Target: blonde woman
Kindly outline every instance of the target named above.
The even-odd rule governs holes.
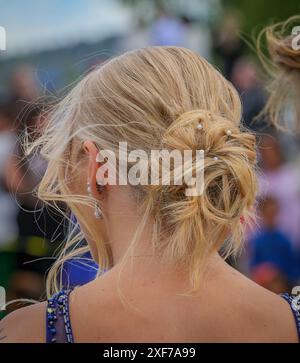
[[[292,297],[276,295],[255,284],[225,263],[224,258],[238,252],[242,245],[244,229],[250,221],[256,194],[256,166],[255,137],[240,126],[241,104],[236,91],[230,83],[204,59],[187,49],[174,47],[153,47],[134,51],[116,58],[88,74],[55,109],[42,136],[28,151],[38,149],[49,162],[47,170],[39,187],[38,196],[45,201],[65,202],[76,216],[95,260],[107,272],[98,276],[95,280],[72,291],[59,290],[59,268],[66,259],[84,251],[75,247],[82,236],[70,239],[49,276],[49,294],[56,293],[46,301],[18,310],[1,322],[1,334],[6,342],[298,342],[300,329],[299,312],[292,306]],[[129,150],[141,150],[148,155],[154,150],[204,151],[204,184],[202,193],[186,196],[186,184],[160,185],[123,185],[124,183],[105,183],[105,173],[99,172],[106,163],[101,156],[103,150],[114,152],[119,166],[123,161],[119,152],[119,142],[127,142]],[[194,175],[201,166],[201,159],[194,158],[187,171]]]
[[[261,33],[257,41],[258,53],[262,62],[272,79],[269,89],[270,96],[264,111],[274,124],[288,130],[292,129],[299,132],[300,128],[300,105],[299,101],[300,93],[300,16],[296,15],[283,22],[277,23],[266,27]]]

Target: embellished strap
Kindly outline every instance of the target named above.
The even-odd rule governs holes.
[[[290,306],[294,316],[298,334],[298,339],[300,343],[300,298],[289,294],[287,293],[281,294],[281,296],[288,302]]]
[[[47,343],[74,343],[69,310],[69,296],[72,290],[63,290],[48,299],[46,319],[46,339]]]

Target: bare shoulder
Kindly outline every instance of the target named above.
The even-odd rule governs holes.
[[[10,314],[6,317],[0,321],[0,343],[41,343],[45,342],[45,326],[46,306],[46,302],[42,302],[19,309]]]
[[[283,297],[272,292],[258,285],[243,275],[236,271],[232,272],[236,277],[236,285],[238,293],[233,300],[243,308],[244,317],[249,321],[249,325],[252,325],[257,332],[263,332],[262,338],[264,338],[268,341],[281,342],[298,342],[298,335],[297,328],[293,312],[290,305]]]
[[[284,298],[276,294],[262,288],[264,290],[261,294],[262,305],[264,308],[264,315],[266,319],[266,325],[268,321],[269,328],[273,335],[274,341],[279,342],[299,342],[297,327],[295,319],[294,314],[290,305]]]

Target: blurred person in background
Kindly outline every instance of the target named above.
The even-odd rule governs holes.
[[[22,146],[18,142],[13,151],[8,158],[6,166],[6,180],[7,186],[10,192],[14,196],[18,206],[17,222],[19,231],[16,249],[16,269],[10,278],[8,293],[8,298],[12,300],[24,298],[38,300],[45,291],[44,280],[45,274],[51,265],[51,250],[46,238],[53,238],[52,234],[54,230],[49,233],[49,229],[51,229],[53,216],[47,215],[47,209],[38,200],[33,193],[45,170],[46,164],[44,160],[38,155],[30,159],[25,158]],[[39,116],[40,108],[35,108],[25,112],[27,120],[22,119],[23,125],[29,124],[32,128],[36,120]],[[9,305],[8,311],[21,306]]]
[[[291,287],[285,275],[276,265],[268,263],[263,263],[253,267],[251,273],[251,279],[256,283],[274,293],[279,294],[284,291],[288,291]]]
[[[299,252],[300,246],[300,183],[299,172],[296,165],[285,162],[282,148],[277,133],[261,136],[259,143],[259,151],[261,167],[261,173],[259,182],[260,188],[259,193],[261,197],[272,195],[277,201],[279,210],[276,219],[277,227],[291,240],[295,249]]]
[[[184,46],[198,53],[207,59],[211,59],[211,46],[212,42],[211,37],[211,33],[209,27],[202,22],[187,15],[176,14],[164,5],[157,2],[155,8],[154,19],[147,22],[143,16],[139,16],[134,19],[133,25],[128,34],[122,39],[120,47],[123,50],[131,50],[151,45],[166,45]]]
[[[6,183],[6,166],[9,158],[15,147],[16,140],[13,128],[13,124],[12,105],[8,103],[2,103],[0,106],[0,285],[7,289],[8,287],[10,277],[16,266],[15,245],[18,237],[17,214],[18,209],[15,200],[8,190]]]
[[[284,133],[280,134],[273,133],[277,126],[282,131],[300,131],[300,109],[299,105],[300,89],[300,50],[292,47],[293,37],[291,33],[292,27],[299,24],[300,16],[296,16],[285,21],[266,27],[260,35],[257,41],[258,54],[263,65],[271,76],[272,81],[267,88],[269,96],[260,115],[263,119],[268,121],[267,125],[269,134],[259,136],[259,145],[262,168],[260,183],[260,192],[262,197],[267,203],[267,214],[272,216],[274,228],[287,242],[281,244],[282,248],[290,243],[291,247],[284,248],[283,255],[286,261],[291,260],[292,270],[299,272],[300,263],[299,252],[299,196],[299,171],[297,165],[286,164],[283,156],[291,157],[291,143],[295,154],[300,151],[294,147],[296,140]],[[246,253],[242,255],[240,266],[241,270],[245,270],[252,279],[261,285],[273,291],[279,292],[284,290],[295,279],[287,277],[297,274],[288,273],[286,267],[282,268],[282,262],[276,263],[272,260],[281,260],[279,253],[276,248],[277,242],[270,239],[271,233],[265,230],[262,217],[262,225],[255,231],[249,231],[250,246],[247,246]],[[260,263],[257,263],[257,254],[252,255],[252,262],[253,268],[249,272],[249,250],[256,245],[264,246],[263,250],[259,247]],[[233,78],[235,84],[239,84],[236,80],[238,73]],[[267,45],[267,54],[265,54],[265,40]],[[282,147],[280,141],[285,141]],[[261,207],[257,210],[262,212]]]
[[[11,76],[10,83],[10,94],[11,98],[17,102],[24,101],[30,101],[37,100],[40,95],[40,90],[36,73],[33,67],[28,64],[22,64],[15,68]]]
[[[232,80],[232,74],[235,64],[244,54],[245,47],[243,42],[240,36],[240,13],[236,12],[237,11],[230,10],[225,12],[223,18],[222,23],[215,29],[213,38],[214,40],[214,49],[216,53],[221,59],[223,73],[228,80]]]
[[[265,106],[266,101],[266,97],[264,89],[261,83],[256,64],[251,60],[242,56],[235,63],[232,70],[231,80],[239,92],[241,97],[243,108],[243,120],[246,127],[254,131],[266,131],[267,124],[261,119],[255,119],[261,112]]]
[[[10,79],[8,92],[7,99],[8,97],[8,102],[12,105],[15,129],[16,133],[21,133],[27,128],[31,126],[30,121],[34,122],[35,118],[31,115],[34,113],[35,106],[32,105],[38,104],[41,90],[38,83],[38,79],[35,71],[30,65],[26,64],[22,64],[17,66],[12,72]]]
[[[171,11],[166,9],[164,5],[157,2],[157,13],[155,19],[150,27],[150,45],[163,46],[173,45],[176,46],[181,46],[185,45],[186,35],[186,27],[183,22],[182,19],[171,13]]]
[[[267,195],[258,202],[258,212],[260,223],[260,227],[251,238],[249,243],[250,257],[251,277],[258,283],[259,278],[265,278],[263,286],[277,293],[282,293],[291,289],[299,278],[300,266],[298,266],[294,251],[294,247],[287,235],[282,232],[278,226],[278,216],[280,212],[279,204],[274,196]],[[278,290],[281,285],[281,291]]]
[[[5,181],[8,191],[14,196],[18,209],[16,220],[18,228],[18,236],[16,246],[16,258],[15,262],[16,268],[11,275],[8,284],[8,298],[12,300],[24,298],[38,300],[45,291],[45,274],[53,262],[52,254],[54,250],[63,239],[63,230],[62,217],[53,212],[36,198],[34,191],[46,169],[47,163],[38,153],[29,158],[25,156],[22,144],[24,132],[28,134],[29,140],[33,140],[42,131],[43,125],[46,121],[46,116],[42,114],[43,106],[38,103],[39,88],[32,68],[28,66],[20,66],[13,72],[11,82],[11,92],[8,97],[11,106],[13,118],[13,129],[15,144],[7,158],[5,165]],[[8,306],[8,311],[21,306],[15,305]],[[55,242],[50,245],[50,241]]]
[[[270,84],[268,86],[269,96],[263,112],[270,120],[272,124],[284,130],[292,131],[295,136],[299,137],[300,125],[300,62],[299,36],[293,30],[295,26],[299,26],[300,20],[300,15],[295,15],[285,21],[273,24],[265,28],[258,38],[257,43],[258,54],[264,66],[271,78]],[[297,202],[288,198],[291,205],[286,201],[285,206],[287,225],[291,225],[293,236],[298,240],[297,248],[298,267],[300,265],[299,232],[297,229],[296,222],[299,226],[298,196],[296,191],[299,185],[295,170],[290,170],[287,176],[282,178],[281,189],[280,194],[294,194]],[[270,159],[275,159],[271,164],[276,164],[277,157],[271,156]],[[280,190],[280,185],[277,185],[277,189]],[[292,192],[288,192],[291,188]]]
[[[142,48],[147,46],[151,43],[150,38],[149,27],[147,23],[144,18],[141,16],[134,19],[132,26],[127,34],[121,39],[119,47],[121,50],[128,51],[133,50],[138,48]]]
[[[181,16],[181,20],[185,28],[185,39],[184,46],[198,53],[202,56],[208,60],[210,60],[212,55],[212,45],[211,32],[209,28],[205,23],[192,18],[188,16]]]
[[[8,192],[6,182],[6,172],[7,162],[15,147],[16,141],[13,126],[12,104],[3,103],[5,104],[0,104],[0,248],[3,248],[7,244],[15,240],[18,234],[18,230],[16,221],[17,211],[16,203]]]

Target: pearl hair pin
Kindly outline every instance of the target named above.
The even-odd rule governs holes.
[[[226,131],[227,136],[231,136],[232,135],[232,131],[230,129]]]
[[[213,159],[214,161],[218,161],[219,159],[216,155]]]
[[[198,131],[199,130],[202,130],[203,128],[203,126],[200,122],[197,126]]]

